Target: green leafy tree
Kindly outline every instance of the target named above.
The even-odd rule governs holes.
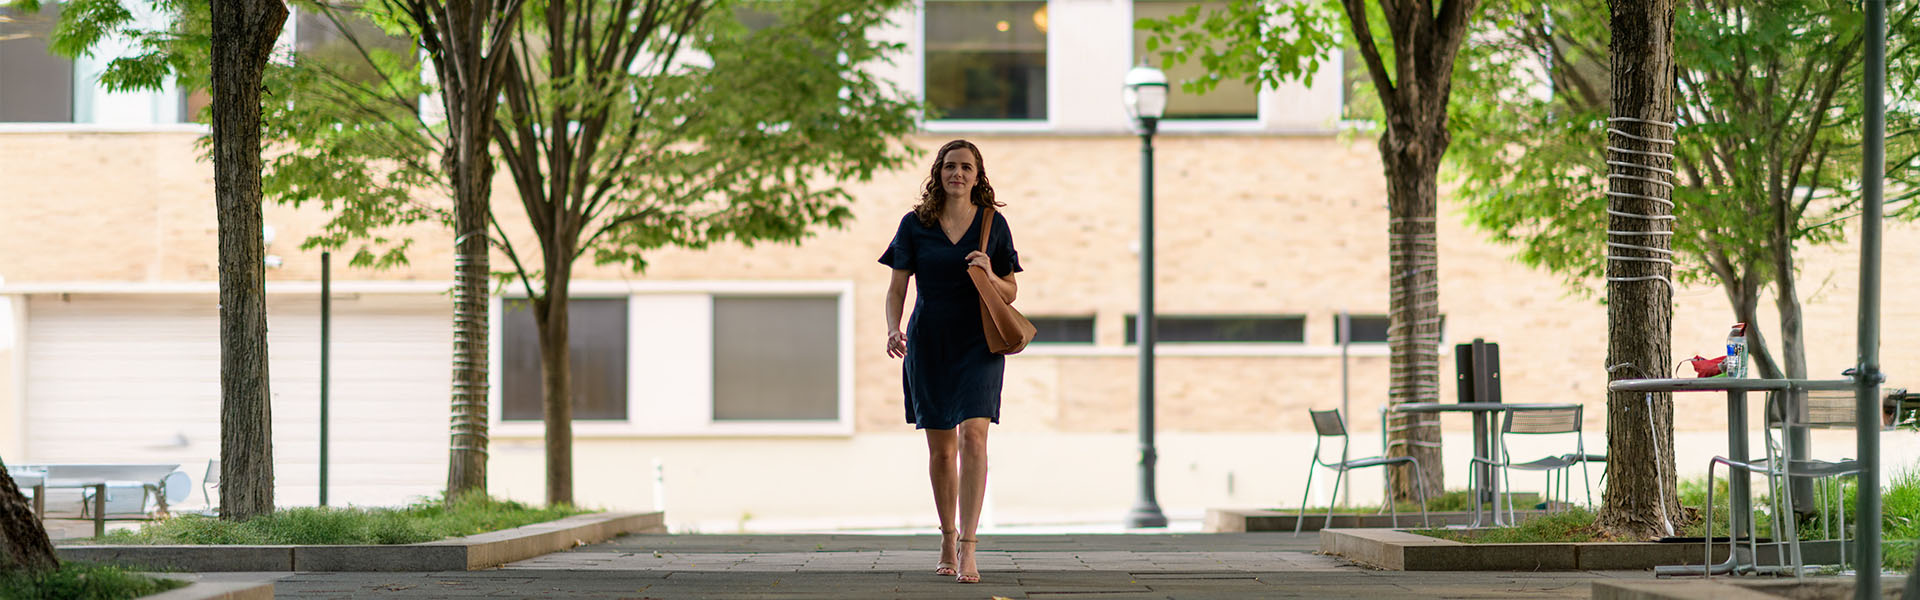
[[[1677,130],[1672,194],[1671,275],[1677,283],[1716,283],[1726,295],[1735,321],[1747,323],[1754,372],[1764,378],[1808,377],[1795,253],[1800,248],[1843,241],[1844,228],[1860,210],[1862,11],[1856,3],[1834,0],[1770,2],[1764,10],[1740,3],[1708,1],[1679,3],[1674,21],[1673,68]],[[1609,44],[1605,17],[1575,3],[1551,3],[1508,12],[1522,33],[1469,51],[1468,62],[1479,67],[1463,74],[1456,124],[1455,168],[1472,222],[1498,241],[1518,245],[1523,261],[1562,275],[1573,290],[1592,295],[1605,273],[1609,224],[1604,139],[1611,81],[1596,50]],[[1895,188],[1893,217],[1911,217],[1915,179],[1920,179],[1920,104],[1890,102],[1887,173]],[[1920,60],[1915,19],[1920,3],[1909,3],[1889,16],[1891,98],[1912,98]],[[1770,285],[1779,318],[1779,350],[1768,345],[1756,311]],[[1670,362],[1647,359],[1613,377],[1659,377],[1671,370]],[[1671,461],[1670,407],[1663,402],[1664,450]],[[1615,461],[1610,482],[1622,471],[1645,463]]]
[[[1378,106],[1379,148],[1388,184],[1390,403],[1438,402],[1440,321],[1438,295],[1436,220],[1438,171],[1450,143],[1448,108],[1458,53],[1468,37],[1470,24],[1482,15],[1480,0],[1357,0],[1284,2],[1236,0],[1217,6],[1198,5],[1164,20],[1142,19],[1136,26],[1153,34],[1146,44],[1172,64],[1196,59],[1209,75],[1182,84],[1187,91],[1206,92],[1224,77],[1270,86],[1298,80],[1309,83],[1321,62],[1343,47],[1359,53]],[[1423,467],[1429,496],[1444,486],[1439,430],[1436,422],[1398,413],[1389,431],[1390,455],[1417,457]],[[1394,499],[1413,499],[1417,478],[1398,471],[1391,472]]]
[[[174,25],[164,30],[139,29],[131,9],[115,0],[77,0],[64,4],[49,48],[70,57],[86,53],[111,34],[130,37],[143,49],[137,55],[116,60],[100,83],[111,90],[158,89],[169,79],[180,75],[186,86],[211,90],[209,151],[214,167],[214,187],[218,234],[221,361],[222,519],[245,520],[274,510],[274,484],[267,342],[262,202],[261,89],[270,54],[289,12],[283,0],[165,0],[152,3],[159,12],[175,16]],[[39,0],[17,0],[11,6],[28,13],[39,11]]]
[[[263,83],[276,102],[265,104],[264,136],[280,151],[266,162],[266,191],[279,202],[325,207],[334,217],[305,247],[352,248],[352,265],[379,268],[405,264],[412,241],[402,229],[427,222],[456,230],[457,269],[466,300],[457,301],[453,449],[448,488],[460,490],[462,461],[485,458],[485,295],[470,289],[489,269],[477,242],[508,257],[512,269],[490,273],[500,283],[520,283],[541,332],[549,503],[571,503],[571,386],[566,349],[568,283],[579,258],[644,270],[646,253],[665,247],[703,248],[715,243],[798,242],[817,226],[839,227],[850,215],[844,184],[903,162],[918,106],[866,69],[901,48],[866,36],[905,1],[810,0],[783,2],[563,0],[466,6],[393,0],[299,5],[332,25],[339,45],[269,68]],[[176,16],[165,30],[133,31],[127,17],[77,19],[89,31],[138,34],[147,53],[115,61],[107,75],[150,88],[205,63],[194,41],[206,32],[190,5],[155,3]],[[482,233],[460,208],[487,196],[490,173],[504,163],[512,177],[531,231],[509,231],[487,205]],[[748,28],[738,11],[750,11],[765,28]],[[482,463],[465,485],[485,487]],[[440,113],[424,109],[424,98],[438,98]],[[538,248],[514,247],[528,237]]]
[[[1614,0],[1610,1],[1611,113],[1607,130],[1607,236],[1610,259],[1607,266],[1608,380],[1641,377],[1652,369],[1626,368],[1671,363],[1672,280],[1671,241],[1674,127],[1674,0]],[[1607,459],[1612,463],[1598,519],[1599,526],[1622,537],[1645,538],[1675,534],[1681,518],[1673,454],[1671,393],[1610,392],[1607,407]],[[1553,48],[1556,31],[1537,26],[1533,31]],[[1549,68],[1579,69],[1569,63]]]
[[[866,69],[901,47],[866,35],[906,2],[837,0],[754,3],[695,1],[534,0],[510,37],[499,95],[503,101],[492,122],[495,157],[511,175],[529,230],[510,230],[512,221],[489,217],[487,241],[512,267],[496,273],[501,282],[522,286],[535,320],[541,349],[548,502],[573,501],[568,294],[575,266],[582,257],[643,272],[649,252],[666,247],[703,248],[715,243],[799,242],[816,226],[840,227],[850,215],[844,184],[902,163],[918,107]],[[315,245],[361,244],[356,264],[385,265],[403,262],[409,240],[389,234],[398,225],[445,219],[444,209],[416,201],[416,189],[433,175],[434,146],[421,140],[435,128],[418,118],[413,99],[436,88],[393,58],[371,50],[364,55],[384,76],[355,86],[321,68],[290,71],[286,89],[293,101],[269,123],[269,132],[292,149],[276,160],[271,181],[278,197],[291,202],[321,202],[336,215]],[[370,5],[358,10],[365,18],[400,31],[418,30],[406,18]],[[740,11],[749,11],[763,27],[749,28]]]
[[[311,24],[340,34],[334,42],[303,50],[290,65],[266,63],[279,26],[257,41],[261,72],[251,75],[244,87],[256,106],[263,85],[274,98],[304,98],[294,105],[275,103],[265,106],[265,136],[276,144],[296,139],[285,126],[290,118],[316,115],[304,105],[317,99],[354,104],[357,111],[414,119],[420,128],[409,132],[386,132],[385,144],[411,143],[438,158],[438,164],[415,153],[394,158],[416,160],[384,176],[414,192],[433,191],[451,198],[452,209],[423,209],[407,195],[388,194],[396,207],[378,207],[333,228],[307,246],[338,247],[359,228],[390,221],[389,212],[416,218],[437,217],[466,235],[456,235],[455,337],[448,498],[486,487],[487,418],[488,260],[486,229],[494,165],[488,150],[506,56],[505,41],[524,2],[374,0],[347,4],[299,3],[303,12],[325,18]],[[88,53],[108,36],[126,36],[140,50],[112,61],[100,81],[111,90],[159,90],[171,79],[188,91],[206,87],[218,32],[241,31],[232,23],[217,30],[208,0],[152,0],[149,7],[166,21],[160,28],[144,28],[122,0],[73,0],[66,3],[50,45],[68,57]],[[297,154],[276,156],[264,181],[265,193],[298,203],[306,191],[342,190],[372,176],[369,168],[336,172],[305,170],[313,166]],[[265,481],[272,481],[269,451],[251,451],[236,457],[223,450],[223,470],[229,485],[221,500],[248,501],[250,487],[239,474],[257,472],[256,460],[266,460]],[[445,119],[430,125],[419,119],[420,96],[430,93],[440,99]],[[399,263],[405,254],[391,251],[377,258],[365,245],[353,261],[358,265]],[[416,54],[425,54],[444,85],[423,86]],[[236,225],[237,230],[258,231],[261,181],[252,182],[251,225]],[[262,337],[258,357],[239,359],[258,368],[264,398],[266,364]],[[262,171],[258,151],[246,171],[259,180]],[[214,153],[221,153],[219,114],[215,113]],[[257,150],[262,126],[245,127]],[[342,122],[298,122],[301,126],[338,127]],[[356,34],[399,40],[398,48]],[[257,326],[264,332],[264,307],[261,303]],[[223,298],[222,306],[251,306]],[[243,432],[249,428],[223,426],[223,431]],[[261,116],[258,106],[251,111],[256,124]],[[244,263],[259,266],[257,255]]]

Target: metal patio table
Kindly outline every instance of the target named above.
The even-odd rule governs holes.
[[[1527,408],[1565,408],[1577,405],[1564,403],[1525,403],[1471,402],[1449,403],[1434,402],[1430,403],[1406,403],[1390,405],[1381,413],[1383,456],[1387,448],[1387,412],[1418,414],[1457,412],[1471,413],[1474,418],[1474,457],[1491,461],[1500,453],[1497,417],[1489,424],[1490,416],[1514,407]],[[1483,490],[1493,490],[1495,507],[1492,513],[1492,522],[1494,526],[1511,525],[1502,521],[1498,508],[1498,470],[1486,463],[1475,463],[1483,473],[1474,473],[1485,484]],[[1470,527],[1480,527],[1480,499],[1474,499],[1475,517]]]
[[[1748,463],[1749,438],[1745,394],[1750,391],[1766,392],[1824,390],[1853,390],[1857,384],[1851,380],[1755,379],[1717,377],[1713,378],[1627,379],[1609,383],[1609,392],[1726,392],[1727,422],[1729,449],[1727,457],[1737,463]],[[1729,465],[1731,517],[1730,542],[1753,535],[1750,471],[1742,467]],[[1715,565],[1677,565],[1656,567],[1656,575],[1691,575],[1732,573],[1742,569],[1760,571],[1755,557],[1748,557],[1749,564],[1742,564],[1738,543],[1733,543],[1726,561]],[[1792,436],[1784,436],[1788,455],[1792,455]]]

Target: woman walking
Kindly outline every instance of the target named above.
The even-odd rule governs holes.
[[[975,555],[987,471],[988,424],[998,422],[1005,357],[989,351],[983,331],[979,293],[967,272],[974,265],[989,272],[988,279],[1008,303],[1016,298],[1018,287],[1013,274],[1021,270],[1006,219],[998,213],[984,231],[981,222],[982,208],[998,206],[977,146],[962,139],[941,146],[916,207],[902,218],[894,238],[879,261],[893,269],[887,297],[888,356],[903,359],[906,421],[925,431],[929,452],[929,472],[942,535],[941,556],[934,573],[955,576],[960,584],[980,581]],[[905,333],[899,329],[909,277],[916,281],[916,300]],[[980,252],[980,235],[989,235],[987,252]]]

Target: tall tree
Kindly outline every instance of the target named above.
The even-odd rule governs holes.
[[[1671,360],[1672,281],[1671,240],[1674,129],[1673,86],[1673,0],[1611,0],[1612,113],[1606,143],[1608,154],[1607,285],[1609,380],[1662,376]],[[1604,529],[1628,537],[1641,539],[1674,534],[1681,513],[1677,495],[1672,448],[1673,410],[1671,393],[1648,394],[1615,391],[1608,396],[1607,455],[1611,467],[1598,522]]]
[[[222,519],[242,521],[274,511],[274,485],[268,359],[261,177],[261,87],[263,72],[289,11],[282,0],[210,0],[211,27],[210,48],[212,141],[218,223],[222,405],[221,418]]]
[[[525,27],[514,48],[523,60],[511,66],[496,138],[540,252],[536,263],[502,230],[499,240],[530,300],[541,346],[547,450],[547,492],[550,503],[572,501],[571,418],[568,294],[575,263],[583,256],[644,271],[646,251],[667,246],[702,248],[722,240],[798,242],[814,224],[839,227],[850,215],[842,182],[869,179],[876,170],[901,165],[917,107],[892,85],[879,81],[866,68],[901,46],[869,39],[868,33],[908,2],[856,0],[730,3],[707,0],[541,0],[533,10],[544,18]],[[750,11],[764,28],[743,23]]]
[[[446,117],[441,154],[442,175],[452,189],[455,243],[454,340],[450,453],[446,497],[450,499],[467,492],[486,493],[489,409],[488,371],[490,251],[488,229],[495,167],[490,150],[494,116],[511,59],[507,43],[516,27],[524,0],[451,1],[399,0],[407,20],[412,24],[439,81],[439,95]]]
[[[1237,0],[1214,10],[1199,5],[1166,20],[1142,20],[1137,26],[1155,33],[1148,43],[1149,51],[1172,45],[1161,54],[1173,63],[1195,57],[1213,75],[1272,85],[1300,79],[1309,83],[1320,61],[1342,46],[1335,11],[1344,15],[1349,47],[1359,52],[1378,102],[1384,125],[1377,142],[1388,182],[1390,403],[1438,402],[1440,325],[1436,218],[1438,173],[1451,139],[1448,109],[1457,54],[1468,34],[1470,22],[1479,16],[1480,0],[1340,0],[1336,3]],[[1390,455],[1418,457],[1431,494],[1445,486],[1437,422],[1397,413],[1389,426]],[[1393,494],[1396,499],[1414,498],[1415,478],[1393,471]],[[1193,91],[1209,90],[1216,78],[1207,77],[1183,84]]]
[[[43,571],[58,568],[59,562],[42,522],[34,513],[4,464],[0,460],[0,572],[23,570],[32,571]]]
[[[572,502],[571,386],[567,297],[576,262],[583,256],[643,271],[650,250],[671,246],[702,248],[717,242],[798,242],[816,225],[840,226],[849,215],[844,184],[901,162],[917,108],[898,88],[875,79],[867,68],[901,46],[868,39],[867,32],[907,3],[818,0],[787,2],[544,0],[526,4],[527,17],[512,29],[500,96],[504,103],[490,121],[498,155],[513,179],[528,228],[489,215],[487,240],[512,266],[494,275],[525,290],[541,345],[543,414],[547,429],[547,501]],[[403,263],[410,240],[388,235],[396,226],[451,218],[446,207],[417,200],[417,189],[437,172],[429,157],[445,147],[418,115],[412,100],[442,84],[425,81],[389,53],[363,49],[361,55],[381,76],[357,81],[322,60],[299,61],[279,83],[292,100],[269,116],[269,135],[290,147],[270,165],[269,188],[286,202],[321,202],[335,217],[312,243],[333,246],[361,243],[355,263],[378,266]],[[370,3],[351,12],[398,33],[420,31],[417,19]]]
[[[1727,297],[1734,321],[1747,323],[1754,374],[1766,378],[1807,376],[1795,251],[1841,240],[1844,227],[1859,210],[1860,8],[1852,2],[1815,0],[1769,3],[1764,11],[1737,3],[1698,0],[1676,4],[1673,31],[1674,133],[1663,137],[1624,128],[1645,138],[1676,139],[1671,192],[1673,281],[1716,284]],[[1596,140],[1605,134],[1608,107],[1600,101],[1623,75],[1596,68],[1597,48],[1607,47],[1609,26],[1599,15],[1574,2],[1514,8],[1529,34],[1472,49],[1468,60],[1479,67],[1468,72],[1456,131],[1460,192],[1470,198],[1470,220],[1496,240],[1519,245],[1523,261],[1562,274],[1572,289],[1591,295],[1609,272],[1607,242],[1636,243],[1606,233],[1621,230],[1605,194],[1610,157]],[[1889,105],[1888,176],[1909,193],[1892,197],[1890,204],[1909,200],[1920,173],[1920,106]],[[1891,73],[1920,73],[1920,54],[1911,42],[1920,31],[1913,3],[1890,19]],[[1661,517],[1653,496],[1625,489],[1619,498],[1638,507],[1611,506],[1607,521],[1621,532],[1647,532]],[[1658,442],[1654,448],[1670,457],[1670,418],[1656,416],[1657,428],[1638,420],[1610,424],[1631,456],[1651,457],[1632,437],[1645,436]],[[1610,355],[1609,364],[1634,363],[1611,377],[1659,377],[1673,366],[1650,353],[1634,358]],[[1770,349],[1757,309],[1770,284],[1779,317],[1780,350]],[[1615,459],[1610,483],[1624,466],[1649,475],[1654,462]],[[1646,150],[1631,139],[1615,134],[1607,145]],[[1913,204],[1901,204],[1890,215],[1912,217]],[[1499,90],[1546,89],[1548,94],[1503,94]],[[1655,415],[1670,414],[1663,397],[1654,399]],[[1642,283],[1609,284],[1609,294]],[[1626,250],[1619,253],[1644,258],[1654,255]],[[1626,409],[1615,397],[1615,416]],[[1616,176],[1611,184],[1636,183]]]
[[[115,59],[100,81],[109,90],[158,89],[176,76],[190,90],[210,85],[212,133],[209,156],[214,164],[214,199],[217,219],[221,357],[221,519],[245,520],[274,510],[274,482],[266,316],[262,200],[261,94],[263,74],[289,10],[281,0],[167,0],[154,3],[172,21],[162,30],[141,30],[132,12],[117,0],[75,0],[65,5],[49,48],[70,57],[88,52],[103,39],[117,35],[131,36],[143,52]],[[39,10],[38,0],[17,0],[12,6],[31,12]]]
[[[522,6],[522,0],[425,2],[420,0],[369,0],[338,5],[301,1],[299,9],[325,18],[315,26],[330,27],[345,39],[344,48],[319,48],[313,56],[292,56],[291,64],[271,63],[252,75],[255,100],[263,85],[275,98],[320,97],[354,106],[353,111],[418,122],[406,135],[363,136],[360,144],[408,149],[392,155],[402,166],[341,172],[309,171],[298,153],[277,156],[269,163],[264,185],[266,193],[295,204],[367,178],[380,178],[417,190],[439,185],[452,200],[450,208],[389,195],[392,206],[358,214],[359,220],[333,222],[324,234],[308,240],[306,247],[338,248],[358,234],[395,222],[435,218],[454,228],[456,241],[452,415],[447,497],[485,488],[487,447],[488,263],[486,224],[494,165],[488,150],[506,56],[505,41]],[[186,91],[205,87],[214,32],[208,0],[151,0],[152,8],[167,20],[156,28],[143,28],[120,0],[71,0],[52,41],[55,50],[70,56],[86,53],[110,35],[130,36],[141,52],[113,59],[100,80],[112,90],[158,90],[175,79]],[[294,104],[274,103],[265,107],[265,134],[273,143],[302,142],[301,126],[332,130],[343,122]],[[380,255],[364,245],[353,258],[354,266],[392,266],[405,260],[401,253]],[[441,102],[443,120],[428,124],[424,119],[418,98],[433,91]],[[424,85],[414,51],[423,49],[442,81],[438,88]],[[387,36],[399,36],[403,50],[393,49]],[[229,493],[237,496],[241,484],[231,480]],[[18,4],[37,9],[36,0],[24,0]],[[259,158],[251,169],[259,181]],[[264,379],[265,359],[258,361]]]

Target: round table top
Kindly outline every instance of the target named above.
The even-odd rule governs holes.
[[[1853,388],[1856,384],[1852,379],[1826,380],[1792,379],[1760,379],[1715,377],[1710,378],[1625,379],[1609,382],[1609,391],[1671,392],[1748,391],[1765,391],[1794,389],[1813,390],[1843,390]]]
[[[1516,403],[1512,404],[1491,402],[1467,402],[1465,403],[1406,403],[1389,405],[1389,411],[1413,413],[1454,412],[1495,412],[1504,411],[1510,408],[1568,408],[1580,405],[1561,403]]]

